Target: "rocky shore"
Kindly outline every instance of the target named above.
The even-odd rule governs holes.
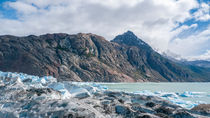
[[[199,105],[190,110],[171,103],[158,97],[152,96],[148,96],[131,93],[110,91],[104,87],[93,83],[87,83],[61,82],[57,82],[56,78],[50,77],[44,77],[40,78],[35,76],[30,76],[22,74],[12,73],[0,73],[0,118],[163,118],[206,118],[210,117],[210,105]]]

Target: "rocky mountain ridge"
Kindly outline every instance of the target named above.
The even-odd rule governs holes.
[[[157,82],[162,81],[168,82],[199,81],[210,81],[208,77],[210,74],[210,70],[204,70],[199,67],[190,68],[187,66],[178,64],[163,57],[152,49],[150,46],[136,36],[130,31],[118,36],[110,42],[106,40],[102,37],[91,33],[86,34],[82,33],[71,35],[62,33],[37,36],[32,35],[24,37],[8,36],[10,35],[0,36],[0,71],[20,72],[40,76],[50,75],[59,79],[59,81],[84,81],[107,82],[134,82],[153,81]]]

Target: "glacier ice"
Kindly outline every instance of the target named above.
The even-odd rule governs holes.
[[[41,77],[29,75],[23,73],[19,73],[5,72],[0,71],[0,87],[2,86],[6,86],[8,91],[7,95],[4,95],[6,96],[0,98],[0,100],[6,100],[12,97],[16,97],[17,96],[13,96],[14,92],[10,92],[13,90],[19,90],[21,94],[21,90],[27,91],[27,90],[43,88],[47,89],[51,89],[57,91],[50,94],[46,94],[38,96],[34,96],[33,99],[69,99],[73,97],[75,98],[79,98],[88,97],[97,92],[103,91],[108,89],[107,87],[99,83],[95,83],[89,82],[91,83],[85,82],[58,82],[57,79],[51,76],[47,76]],[[202,97],[203,93],[201,92],[191,92],[187,91],[182,93],[166,92],[159,91],[153,92],[152,92],[148,90],[145,90],[141,91],[137,91],[132,93],[137,94],[151,96],[156,96],[170,101],[175,104],[179,105],[186,108],[191,108],[199,104],[203,103],[205,102],[199,101],[194,102],[184,100],[181,98],[192,97]],[[0,104],[0,108],[5,107],[5,103],[4,105]]]
[[[191,101],[183,100],[182,97],[198,97],[203,96],[201,95],[205,93],[203,92],[190,92],[186,91],[180,94],[181,93],[169,92],[164,92],[160,91],[152,92],[148,90],[145,90],[141,91],[137,91],[132,93],[143,95],[156,96],[162,98],[171,102],[178,105],[183,107],[186,108],[190,109],[198,105],[199,104],[205,104],[205,102],[201,101],[197,101],[193,102]]]
[[[108,89],[106,87],[95,83],[89,83],[69,82],[57,82],[57,79],[51,76],[47,76],[41,77],[29,75],[23,73],[19,73],[5,72],[0,71],[0,87],[2,86],[6,86],[8,90],[15,90],[19,89],[22,90],[26,90],[42,88],[49,88],[59,92],[59,94],[57,93],[49,94],[49,96],[36,96],[34,99],[41,99],[44,97],[44,98],[59,99],[71,99],[69,98],[74,97],[81,98],[87,96],[87,97],[96,92],[97,92]],[[8,98],[12,96],[11,93],[6,96],[4,96]]]
[[[203,94],[205,94],[205,92],[192,92],[186,91],[182,93],[178,96],[185,97],[202,97]]]

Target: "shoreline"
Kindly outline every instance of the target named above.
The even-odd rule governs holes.
[[[57,79],[52,77],[40,77],[23,74],[11,73],[2,73],[0,77],[0,117],[3,118],[9,118],[7,117],[17,118],[21,117],[26,118],[34,118],[39,117],[44,118],[46,117],[53,118],[57,117],[70,118],[80,117],[85,118],[143,118],[150,118],[169,117],[176,118],[180,117],[195,118],[205,118],[210,117],[209,105],[199,105],[192,109],[187,109],[172,103],[168,101],[156,96],[136,94],[134,93],[129,93],[121,91],[119,92],[115,91],[107,90],[107,88],[96,83],[89,83],[65,82],[57,82]]]
[[[58,92],[51,89],[47,90],[43,88],[41,89],[37,89],[29,91],[24,91],[27,93],[23,93],[14,99],[18,100],[10,107],[14,107],[13,111],[0,110],[0,114],[1,118],[6,118],[9,116],[14,118],[23,117],[25,118],[30,117],[30,118],[43,117],[43,118],[48,117],[52,118],[57,117],[64,117],[73,118],[77,117],[88,118],[128,118],[132,118],[136,117],[141,118],[151,118],[170,117],[175,118],[180,117],[180,118],[184,117],[191,118],[208,118],[210,115],[209,111],[202,110],[202,108],[196,109],[196,107],[191,110],[183,108],[168,101],[155,96],[150,96],[134,94],[130,93],[109,91],[106,90],[102,92],[98,92],[91,94],[84,92],[80,93],[73,97],[65,99],[59,98],[61,99],[49,99],[43,98],[43,96]],[[32,95],[33,95],[34,99],[30,99],[25,96]],[[20,97],[22,98],[24,95],[25,97],[24,100],[19,98]],[[41,96],[37,95],[41,93]],[[19,109],[18,106],[22,106]]]

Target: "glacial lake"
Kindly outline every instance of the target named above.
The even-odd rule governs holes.
[[[137,94],[150,95],[155,95],[173,102],[176,104],[181,104],[179,105],[187,108],[191,108],[196,105],[198,104],[207,103],[205,104],[210,104],[210,82],[202,83],[204,82],[182,83],[173,83],[161,82],[159,83],[148,82],[144,83],[101,83],[99,84],[105,86],[110,90],[121,91],[128,92],[132,92]],[[189,106],[192,105],[194,106]]]

